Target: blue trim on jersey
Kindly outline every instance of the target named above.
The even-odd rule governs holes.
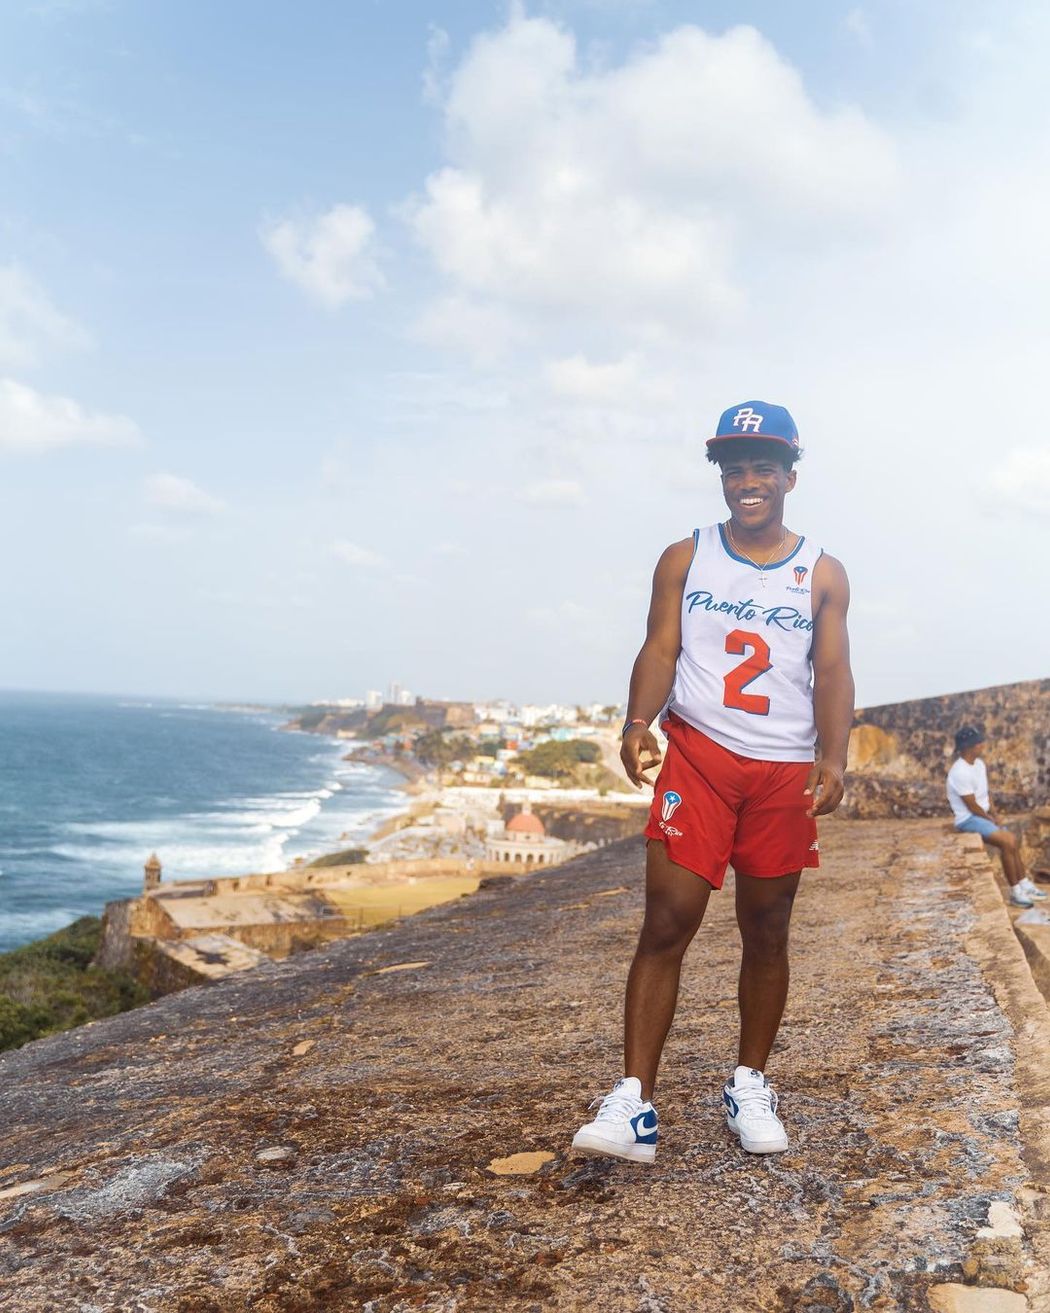
[[[701,531],[699,527],[694,529],[693,534],[693,549],[689,566],[690,571],[694,562],[698,550],[700,534]]]
[[[740,555],[731,546],[726,535],[724,524],[720,522],[717,526],[722,545],[727,554],[733,559],[742,564],[748,565],[757,570],[764,573],[777,569],[791,561],[801,549],[806,540],[804,536],[800,537],[798,542],[790,554],[779,561],[768,565],[760,566]]]

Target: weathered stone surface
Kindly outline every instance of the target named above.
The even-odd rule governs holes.
[[[1050,808],[1040,807],[1032,814],[1023,832],[1022,858],[1032,870],[1050,870]]]
[[[256,1161],[264,1166],[283,1167],[290,1166],[297,1156],[294,1148],[287,1146],[272,1146],[260,1150],[256,1155]]]
[[[969,869],[941,824],[832,822],[824,826],[825,870],[804,877],[794,927],[794,989],[770,1072],[780,1089],[792,1150],[763,1159],[744,1155],[724,1128],[718,1092],[735,1056],[737,939],[730,891],[716,896],[683,973],[682,1002],[658,1090],[662,1145],[654,1168],[568,1156],[570,1136],[618,1072],[621,992],[641,908],[641,842],[624,843],[368,935],[320,949],[31,1045],[1,1059],[0,1187],[66,1172],[46,1190],[0,1200],[0,1309],[210,1313],[328,1310],[598,1310],[602,1313],[762,1313],[775,1310],[1047,1309],[1045,1249],[1050,1228],[1050,1026],[1004,911],[991,866]],[[972,1286],[998,1253],[1017,1261],[1006,1292]],[[552,1154],[534,1174],[495,1176],[488,1165],[517,1154]],[[279,1171],[257,1159],[267,1146],[290,1151]],[[997,1204],[1014,1208],[1023,1235],[1003,1234],[1003,1215]],[[984,1255],[975,1278],[964,1271],[976,1252]],[[995,1294],[1008,1304],[958,1303]]]
[[[497,1175],[510,1175],[531,1174],[537,1171],[548,1162],[553,1161],[556,1156],[552,1153],[543,1151],[523,1152],[506,1157],[493,1159],[488,1165],[488,1170]]]
[[[989,737],[982,754],[988,765],[992,790],[999,808],[1005,812],[1023,812],[1047,801],[1050,792],[1050,678],[903,702],[859,710],[851,737],[844,814],[858,818],[948,816],[943,782],[953,756],[953,734],[964,723],[976,723]]]
[[[953,1282],[931,1288],[930,1307],[936,1313],[1023,1313],[1030,1307],[1023,1295],[1005,1290],[961,1286]]]

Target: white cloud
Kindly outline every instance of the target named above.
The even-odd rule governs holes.
[[[442,96],[444,80],[444,67],[450,45],[449,32],[432,23],[429,28],[426,49],[426,63],[423,76],[423,98],[426,103],[438,103]]]
[[[420,342],[447,350],[464,353],[479,364],[490,364],[502,356],[521,338],[521,332],[512,314],[500,307],[460,296],[444,296],[423,307],[411,329],[412,336]]]
[[[139,541],[159,545],[168,545],[180,543],[186,541],[188,537],[186,528],[159,524],[151,522],[140,522],[129,527],[129,535]]]
[[[552,392],[562,398],[602,406],[625,406],[668,401],[673,394],[673,382],[657,372],[634,352],[610,362],[593,362],[581,353],[547,362],[544,370],[545,378]]]
[[[527,502],[541,504],[582,505],[586,500],[581,486],[577,481],[565,479],[552,479],[532,483],[526,486],[520,494],[520,499]]]
[[[745,234],[761,233],[769,258],[778,250],[818,247],[832,233],[864,232],[884,221],[897,184],[897,163],[889,139],[852,108],[822,111],[810,100],[797,73],[754,28],[739,27],[717,37],[689,25],[668,33],[617,66],[590,72],[580,67],[573,35],[550,20],[515,13],[502,30],[479,37],[450,79],[444,110],[450,163],[427,178],[424,192],[404,209],[413,232],[447,280],[458,319],[503,313],[551,327],[559,316],[586,323],[631,322],[637,335],[659,331],[682,335],[741,311],[749,299],[736,259],[736,248]]]
[[[1050,519],[1050,451],[1046,448],[1019,448],[1007,453],[1001,465],[991,471],[988,477],[989,485],[997,500],[1008,509],[1020,510]]]
[[[88,410],[72,399],[41,393],[12,379],[0,379],[0,449],[39,452],[79,445],[124,446],[137,444],[141,439],[140,429],[129,417]]]
[[[369,568],[379,568],[387,565],[386,560],[379,554],[370,549],[346,540],[337,540],[331,544],[330,551],[335,558],[351,566]]]
[[[84,330],[56,308],[42,288],[14,264],[0,267],[0,366],[22,368],[36,363],[45,347],[82,347],[90,340]]]
[[[867,16],[863,8],[856,6],[847,13],[843,21],[844,28],[863,46],[870,47],[872,43],[872,35]]]
[[[555,606],[532,608],[528,610],[527,617],[532,624],[560,628],[569,627],[592,626],[596,617],[593,609],[572,601],[566,600]]]
[[[148,477],[145,482],[145,498],[148,503],[168,511],[191,514],[214,514],[225,510],[225,502],[203,490],[190,479],[165,472]]]
[[[338,204],[312,219],[285,219],[264,225],[260,234],[263,244],[275,260],[282,275],[320,303],[335,309],[348,301],[367,299],[385,283],[374,254],[375,224],[365,209],[356,205]]]

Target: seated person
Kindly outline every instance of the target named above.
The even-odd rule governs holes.
[[[1020,907],[1031,907],[1034,900],[1048,897],[1025,874],[1017,839],[1012,832],[1000,826],[991,811],[986,766],[976,752],[986,737],[974,726],[964,726],[955,734],[955,747],[958,755],[947,775],[947,796],[953,812],[956,831],[980,834],[985,843],[996,848],[999,852],[1005,877],[1010,887],[1010,902]]]

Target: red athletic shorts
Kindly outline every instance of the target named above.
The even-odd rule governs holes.
[[[728,750],[672,713],[661,725],[670,742],[655,786],[653,802],[645,832],[647,838],[663,841],[671,861],[696,873],[717,889],[722,887],[728,863],[740,874],[771,878],[820,865],[816,821],[806,814],[813,798],[803,793],[812,762],[774,762],[751,759]]]

